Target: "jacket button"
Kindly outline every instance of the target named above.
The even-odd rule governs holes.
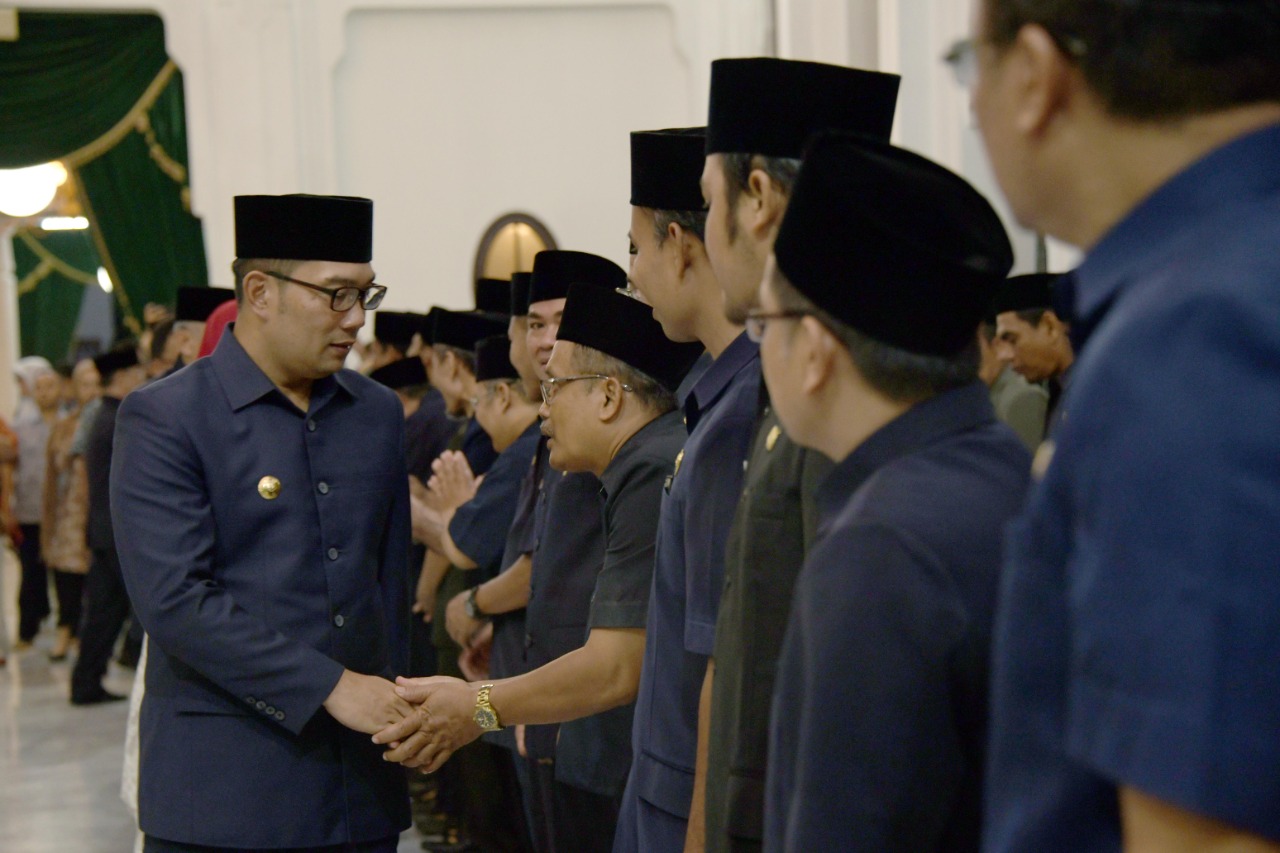
[[[269,716],[274,716],[276,709],[272,706],[268,706],[264,709],[265,713]]]
[[[339,554],[337,547],[330,547],[327,552],[328,558],[332,561],[337,561]]]
[[[330,488],[327,482],[322,481],[318,483],[317,488],[318,492],[323,495],[328,495]]]
[[[265,701],[260,700],[256,702],[256,708],[259,710],[264,710],[267,706]]]
[[[253,705],[256,703],[256,699],[252,696],[248,696],[245,700],[248,704]]]
[[[340,628],[344,626],[345,621],[344,617],[340,614],[334,616],[333,622],[335,626]]]
[[[317,425],[314,419],[309,419],[307,422],[307,427],[308,431],[313,432],[317,431]]]
[[[282,711],[276,711],[275,716],[276,721],[284,721],[286,717],[285,713]]]

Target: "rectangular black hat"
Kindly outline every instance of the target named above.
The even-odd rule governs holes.
[[[378,311],[374,314],[373,330],[375,339],[382,343],[395,347],[403,351],[408,349],[414,335],[420,331],[423,319],[421,315],[404,312]]]
[[[627,287],[627,274],[616,264],[600,256],[584,252],[564,250],[545,250],[535,255],[530,288],[530,304],[548,300],[566,298],[571,284],[581,284],[600,287],[611,291]]]
[[[372,237],[373,203],[368,198],[294,194],[281,196],[259,195],[236,196],[234,200],[236,251],[237,258],[261,258],[366,263],[372,261]]]
[[[1035,273],[1010,277],[998,287],[988,310],[987,321],[994,323],[997,315],[1012,311],[1047,310],[1054,308],[1053,285],[1063,275],[1059,273]]]
[[[532,276],[532,272],[513,272],[510,284],[510,315],[518,317],[522,317],[528,314],[530,299],[530,288]]]
[[[510,282],[504,279],[484,278],[478,278],[475,284],[475,309],[482,312],[501,315],[507,315],[510,309]]]
[[[432,339],[433,344],[443,345],[465,350],[473,350],[479,341],[490,336],[505,335],[507,328],[507,321],[493,316],[476,312],[461,312],[444,309],[436,309]]]
[[[961,177],[919,155],[862,136],[823,133],[808,148],[774,247],[777,268],[798,291],[837,319],[874,340],[918,354],[953,356],[971,344],[992,297],[1013,263],[1012,249],[1004,226],[988,201]]]
[[[136,366],[140,363],[136,349],[133,345],[122,344],[92,359],[104,385],[117,371]]]
[[[891,133],[900,79],[897,75],[813,62],[767,58],[720,59],[712,62],[706,153],[747,153],[795,159],[801,158],[807,140],[818,131],[835,130],[862,134],[888,142]]]
[[[695,211],[704,209],[704,200],[699,186],[706,158],[706,127],[633,132],[630,136],[631,164],[631,205],[659,210],[678,211]]]
[[[175,311],[175,320],[181,322],[205,322],[214,309],[235,297],[234,289],[205,286],[185,286],[178,289]]]
[[[397,390],[426,385],[428,381],[426,371],[421,359],[416,356],[411,356],[390,363],[372,372],[370,378],[393,390]]]
[[[674,393],[705,348],[699,343],[676,343],[667,338],[648,305],[614,290],[581,284],[575,284],[570,287],[557,338],[597,350],[621,361],[656,381]]]
[[[476,363],[475,380],[480,381],[518,379],[519,375],[510,360],[510,339],[505,335],[494,335],[485,338],[478,342],[475,348]]]

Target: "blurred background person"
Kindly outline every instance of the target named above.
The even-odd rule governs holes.
[[[20,360],[16,371],[22,396],[13,423],[13,429],[17,436],[17,455],[13,479],[12,514],[17,527],[16,544],[21,565],[18,641],[14,649],[20,651],[30,648],[39,631],[42,622],[50,613],[47,570],[40,556],[40,537],[46,468],[45,456],[50,434],[57,419],[61,390],[61,380],[48,361],[37,356]]]

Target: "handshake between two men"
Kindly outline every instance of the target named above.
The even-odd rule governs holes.
[[[466,682],[452,677],[399,678],[393,683],[381,677],[345,671],[323,706],[340,723],[354,730],[373,735],[374,743],[389,747],[383,759],[433,773],[458,749],[478,738],[483,731],[475,719],[477,689]]]

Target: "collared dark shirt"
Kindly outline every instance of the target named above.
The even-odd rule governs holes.
[[[687,818],[691,802],[700,692],[712,646],[724,568],[725,544],[742,481],[743,467],[756,414],[759,367],[758,347],[742,334],[726,348],[697,381],[684,405],[689,434],[663,502],[655,547],[656,560],[646,628],[645,655],[635,714],[633,741],[634,759],[626,797],[643,799],[678,819]],[[619,825],[619,839],[633,838],[635,828]],[[640,811],[624,809],[624,818]]]
[[[449,525],[449,533],[456,547],[477,564],[477,583],[494,578],[504,567],[501,563],[508,533],[516,514],[522,481],[530,466],[539,442],[539,422],[536,418],[517,439],[499,455],[484,477],[472,499],[457,509]]]
[[[762,411],[756,423],[750,458],[726,547],[726,568],[713,655],[715,660],[708,751],[706,799],[706,844],[708,853],[759,850],[763,836],[764,790],[772,692],[795,581],[817,529],[816,491],[833,467],[829,458],[791,442],[773,411],[757,365],[756,372]]]
[[[134,606],[151,639],[141,723],[140,813],[143,832],[180,842],[243,849],[320,846],[393,836],[410,822],[402,771],[386,763],[368,737],[339,725],[321,707],[345,669],[389,677],[403,670],[407,650],[409,505],[403,446],[403,409],[392,392],[346,369],[313,384],[308,412],[300,411],[255,364],[228,327],[213,355],[129,395],[119,409],[111,483],[112,512],[123,574]]]
[[[996,420],[985,385],[975,382],[916,405],[871,436],[833,470],[819,490],[820,529],[797,582],[774,690],[766,794],[765,851],[827,850],[917,853],[975,851],[979,843],[983,756],[986,740],[988,661],[1000,567],[1002,527],[1023,506],[1031,458],[1013,431]]]
[[[1275,688],[1280,651],[1280,429],[1280,126],[1272,126],[1223,146],[1157,189],[1102,238],[1076,272],[1073,329],[1079,351],[1062,404],[1068,415],[1052,434],[1053,456],[1022,517],[1011,530],[996,647],[986,849],[992,851],[1120,851],[1122,844],[1116,786],[1131,786],[1176,807],[1280,843],[1280,691]]]
[[[591,601],[587,630],[644,628],[654,572],[654,548],[664,487],[673,470],[675,459],[686,439],[686,432],[679,411],[672,411],[650,422],[624,443],[601,476],[604,499],[605,556]],[[557,753],[557,779],[612,798],[621,795],[631,763],[630,741],[635,703],[628,704],[561,725]]]
[[[425,485],[432,474],[432,464],[448,447],[450,442],[461,427],[461,423],[447,415],[443,398],[438,390],[431,388],[422,398],[417,409],[406,420],[406,462],[409,474],[417,478]]]
[[[88,512],[86,526],[86,544],[93,550],[111,550],[115,548],[115,543],[111,515],[110,488],[110,475],[113,453],[113,442],[117,416],[121,403],[119,399],[103,395],[87,436],[84,460],[88,490]]]
[[[535,540],[532,553],[530,598],[526,608],[526,667],[535,669],[582,646],[585,642],[590,604],[597,578],[604,561],[603,499],[600,480],[590,473],[562,473],[547,466],[535,510]],[[557,725],[539,725],[526,728],[526,745],[530,758],[543,760],[556,758]]]

